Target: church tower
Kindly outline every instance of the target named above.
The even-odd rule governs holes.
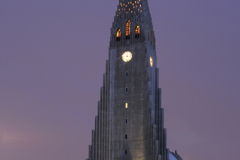
[[[95,118],[95,128],[92,132],[92,143],[89,147],[89,158],[86,160],[169,160],[169,152],[166,146],[166,130],[164,127],[164,114],[161,105],[161,90],[158,85],[159,79],[156,56],[155,43],[155,39],[151,17],[148,4],[148,0],[119,0],[119,4],[112,24],[109,51],[109,58],[106,62],[106,72],[103,77],[103,87],[101,87],[101,95],[98,104],[98,114]]]

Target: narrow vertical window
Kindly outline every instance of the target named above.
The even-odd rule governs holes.
[[[128,88],[125,88],[125,92],[128,93]]]
[[[125,150],[125,154],[127,154],[127,150]]]
[[[139,38],[140,34],[140,28],[138,24],[135,29],[135,38]]]
[[[126,72],[126,77],[128,77],[128,72]]]
[[[150,40],[150,31],[148,29],[148,40]]]
[[[129,119],[125,118],[125,122],[127,125],[128,121],[128,120]]]
[[[130,27],[131,21],[129,19],[126,24],[126,39],[130,39]]]
[[[127,134],[125,134],[125,139],[127,139]]]
[[[125,108],[128,108],[128,103],[125,103]]]
[[[120,41],[121,33],[120,29],[118,27],[116,34],[116,41]]]
[[[153,67],[153,59],[154,58],[150,57],[150,66]]]

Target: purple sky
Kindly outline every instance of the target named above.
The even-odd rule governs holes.
[[[105,71],[105,62],[108,58],[108,51],[111,26],[119,0],[0,0],[0,160],[83,160],[87,157],[91,136],[91,131],[94,127],[94,118],[97,113],[97,102],[100,97],[100,88],[102,84],[102,75]],[[176,148],[184,160],[239,160],[240,154],[240,28],[240,0],[149,0],[150,7],[156,38],[158,65],[160,72],[160,86],[163,90],[162,105],[165,110],[165,124],[168,134],[168,146],[173,152]]]

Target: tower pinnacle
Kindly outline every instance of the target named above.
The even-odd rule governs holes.
[[[147,0],[119,0],[119,5],[117,6],[117,10],[115,15],[113,24],[111,30],[111,34],[110,47],[125,45],[126,45],[149,41],[152,45],[152,46],[155,50],[155,37],[153,29],[152,21],[149,9]],[[135,37],[139,39],[133,39],[127,42],[126,40],[130,37]],[[117,39],[117,41],[114,40]]]
[[[109,58],[106,63],[106,72],[103,79],[103,86],[101,89],[101,97],[98,103],[98,115],[95,119],[95,130],[92,131],[92,145],[89,146],[89,160],[168,160],[168,150],[166,147],[166,130],[163,121],[164,114],[161,105],[161,90],[158,86],[158,70],[156,62],[155,40],[151,17],[148,5],[147,0],[119,0],[119,4],[112,24],[109,51]]]

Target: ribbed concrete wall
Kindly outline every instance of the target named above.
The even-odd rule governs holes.
[[[89,156],[88,160],[168,160],[168,150],[166,147],[166,129],[164,129],[164,111],[161,107],[161,90],[159,87],[158,71],[156,62],[155,39],[149,10],[147,0],[134,1],[132,0],[120,0],[116,13],[111,31],[110,45],[109,50],[109,59],[106,63],[106,72],[103,76],[103,86],[100,92],[100,100],[98,103],[98,114],[95,119],[95,128],[92,132],[92,145],[89,146]],[[133,58],[127,62],[122,61],[122,56],[125,51],[131,52]],[[131,21],[130,30],[130,36],[126,39],[126,24],[129,19]],[[137,24],[140,28],[140,32],[139,36],[134,35]],[[121,35],[117,40],[116,33],[119,28],[121,31]],[[153,64],[151,67],[150,56],[153,60]],[[124,108],[126,103],[128,103],[128,108]]]

